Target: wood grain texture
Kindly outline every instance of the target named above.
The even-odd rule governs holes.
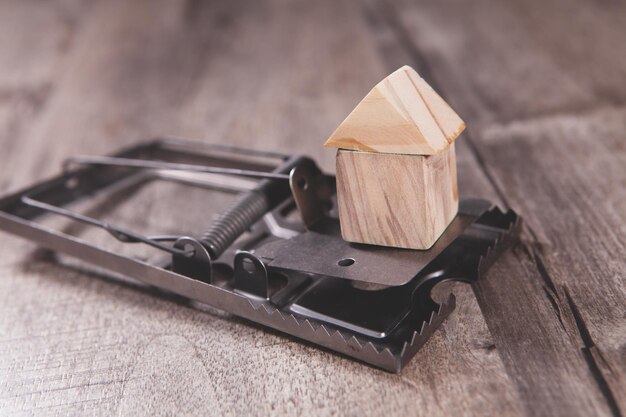
[[[459,135],[465,128],[465,124],[441,97],[409,66],[405,65],[389,75],[374,87],[339,126],[326,142],[325,146],[371,152],[422,155],[432,155],[444,151]]]
[[[623,86],[615,76],[626,71],[625,57],[612,54],[608,36],[624,36],[624,4],[604,8],[582,2],[575,8],[558,0],[547,3],[527,2],[494,9],[488,1],[463,10],[463,5],[452,0],[434,8],[415,6],[407,2],[396,2],[397,10],[382,4],[416,58],[429,63],[429,80],[443,92],[455,92],[454,105],[462,112],[476,112],[466,119],[472,127],[468,140],[499,195],[510,206],[520,210],[528,226],[528,242],[516,253],[508,254],[504,268],[496,268],[490,276],[507,271],[507,285],[493,285],[488,279],[477,285],[477,296],[509,372],[520,376],[516,383],[529,413],[548,415],[623,415],[625,408],[626,299],[623,227],[625,223],[624,135]],[[528,96],[509,94],[510,99],[503,98],[521,75],[515,56],[497,48],[481,54],[474,47],[482,42],[517,43],[527,63],[543,68],[523,76]],[[457,88],[467,84],[466,72],[459,73],[460,68],[494,68],[475,80],[473,89]],[[567,35],[573,23],[584,25],[588,35]],[[490,36],[501,24],[510,28],[497,38]],[[435,38],[451,46],[445,49],[431,47]],[[462,10],[458,15],[443,12],[450,7]],[[521,334],[532,349],[518,345]],[[556,88],[556,93],[534,94]],[[610,68],[606,74],[600,75],[601,68]]]
[[[216,142],[310,154],[331,172],[336,155],[319,144],[374,84],[399,66],[409,63],[469,122],[469,134],[456,144],[460,196],[485,197],[521,210],[531,228],[528,242],[505,257],[474,291],[459,284],[437,290],[456,293],[459,307],[400,375],[389,375],[215,311],[188,305],[185,301],[136,285],[61,266],[26,242],[4,234],[0,257],[0,415],[255,415],[492,416],[624,415],[623,251],[624,178],[625,56],[619,53],[626,29],[623,3],[549,0],[521,2],[402,2],[164,1],[22,1],[0,3],[0,188],[6,192],[56,172],[63,158],[74,153],[104,153],[155,134],[169,133]],[[115,211],[106,218],[150,232],[183,224],[186,230],[204,222],[228,200],[157,187],[137,194],[141,212]],[[111,240],[93,231],[89,238],[107,245]],[[162,202],[170,194],[174,208]]]
[[[457,214],[458,204],[457,170],[454,144],[450,144],[447,149],[436,155],[425,156],[417,155],[401,155],[354,151],[339,149],[337,153],[337,196],[342,236],[345,241],[411,249],[428,249],[434,244]]]

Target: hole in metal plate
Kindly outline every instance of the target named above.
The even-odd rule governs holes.
[[[344,258],[340,260],[336,263],[340,266],[345,267],[355,264],[355,260],[352,258]]]

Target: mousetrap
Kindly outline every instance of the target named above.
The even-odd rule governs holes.
[[[0,200],[0,229],[21,236],[55,252],[71,256],[108,271],[231,313],[391,372],[399,372],[454,309],[456,300],[451,294],[444,303],[436,303],[429,294],[436,284],[446,280],[477,281],[494,260],[520,233],[520,220],[514,211],[503,212],[486,200],[461,200],[458,215],[429,250],[410,250],[351,243],[342,240],[337,213],[335,177],[322,173],[313,160],[306,157],[167,139],[145,143],[106,157],[79,156],[69,159],[61,175]],[[207,190],[218,190],[235,195],[234,203],[215,218],[211,219],[211,208],[203,206],[192,212],[172,212],[172,219],[183,218],[194,225],[192,233],[153,236],[98,219],[75,208],[91,199],[111,200],[108,196],[121,190],[140,187],[156,181],[167,181]],[[149,258],[129,256],[42,223],[50,217],[109,232],[107,237],[118,244],[147,246],[159,256]]]

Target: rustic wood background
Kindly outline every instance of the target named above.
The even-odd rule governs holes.
[[[376,81],[403,64],[413,65],[452,105],[470,126],[457,143],[461,195],[485,197],[519,211],[526,218],[525,242],[502,258],[478,286],[453,285],[459,308],[399,376],[382,372],[217,312],[200,311],[177,299],[62,267],[34,251],[34,245],[2,233],[0,253],[0,415],[328,415],[623,416],[626,412],[626,50],[626,3],[617,1],[553,0],[504,1],[266,0],[7,1],[0,2],[0,191],[6,193],[57,172],[62,159],[73,153],[101,154],[152,136],[168,134],[258,148],[309,153],[328,171],[334,170],[334,151],[320,147],[327,136]],[[149,193],[136,220],[148,228],[172,219],[172,211],[159,209],[166,193]],[[180,200],[184,210],[198,210],[197,200]]]

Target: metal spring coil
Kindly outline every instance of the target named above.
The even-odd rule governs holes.
[[[200,241],[206,248],[212,260],[216,259],[242,234],[251,226],[263,217],[270,207],[270,204],[266,195],[262,191],[252,190],[240,196],[240,197],[232,207],[220,215],[206,231],[201,236]]]

